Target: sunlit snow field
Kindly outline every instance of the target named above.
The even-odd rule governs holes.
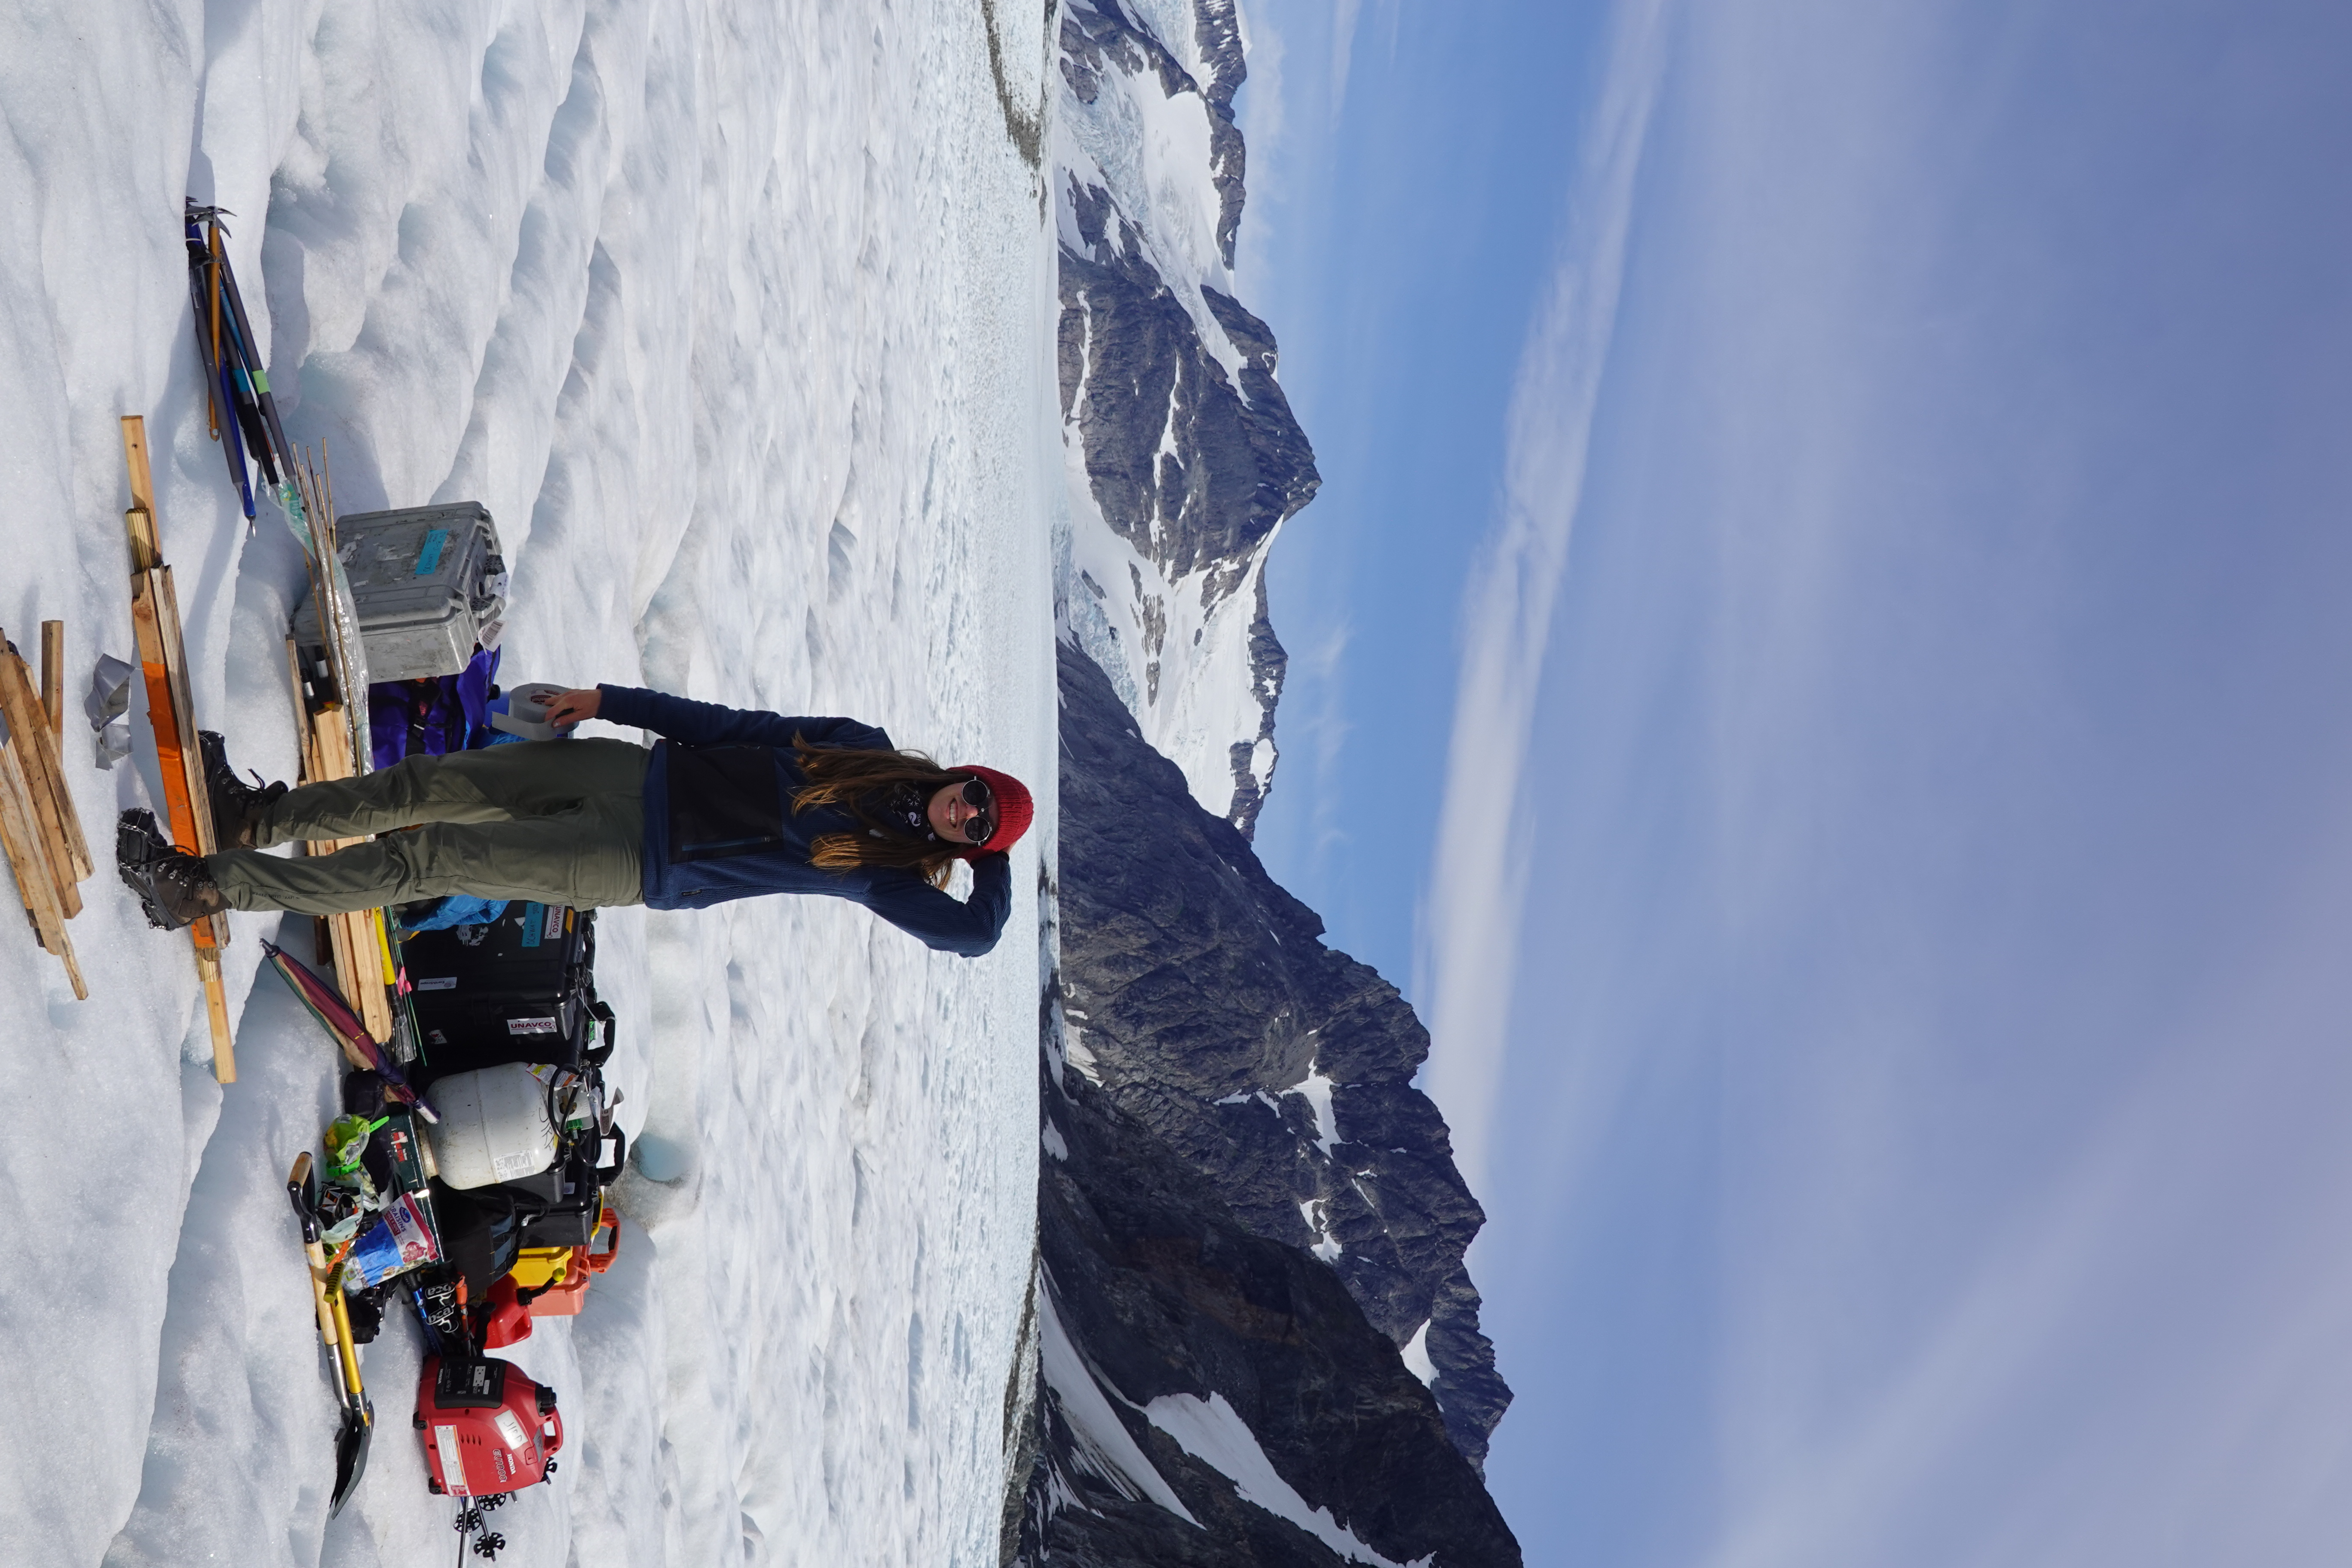
[[[6,524],[0,623],[28,651],[40,618],[65,618],[76,702],[96,652],[131,653],[119,415],[146,415],[202,720],[269,777],[289,776],[296,753],[280,642],[302,571],[270,512],[249,535],[205,428],[177,223],[184,195],[221,204],[290,435],[328,451],[341,511],[477,498],[496,516],[515,578],[503,679],[645,683],[718,701],[877,720],[900,741],[1016,771],[1038,790],[1040,826],[1015,858],[1016,909],[998,952],[977,963],[938,955],[845,902],[772,899],[692,915],[611,910],[600,921],[600,987],[620,1014],[621,1121],[638,1140],[621,1258],[573,1321],[544,1321],[514,1359],[560,1391],[569,1439],[555,1481],[496,1515],[512,1564],[993,1562],[1001,1501],[1003,1399],[1028,1273],[1034,1214],[1038,858],[1052,844],[1053,721],[1048,528],[1061,482],[1045,336],[1052,312],[1048,220],[1005,105],[1042,108],[1037,6],[1000,14],[999,95],[981,6],[462,0],[47,1],[0,17],[0,316]],[[8,1268],[0,1274],[0,1561],[20,1563],[444,1563],[457,1545],[407,1423],[418,1355],[414,1326],[394,1316],[365,1361],[380,1421],[367,1480],[351,1509],[328,1521],[334,1406],[281,1181],[333,1110],[340,1058],[274,978],[254,976],[278,916],[236,916],[228,967],[240,1080],[217,1089],[186,940],[151,932],[104,863],[71,930],[93,994],[81,1004],[11,916],[0,921],[0,1178]],[[78,712],[67,721],[71,787],[103,863],[119,806],[152,799],[154,764],[134,695],[135,765],[98,772]]]

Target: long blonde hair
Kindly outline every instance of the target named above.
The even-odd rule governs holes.
[[[941,788],[964,782],[973,775],[944,770],[921,752],[816,747],[796,733],[793,742],[801,770],[808,782],[792,795],[794,814],[814,806],[835,805],[846,810],[868,830],[864,833],[832,833],[819,836],[812,846],[811,863],[823,869],[845,870],[863,866],[885,866],[915,870],[934,887],[945,888],[962,847],[937,838],[925,839],[910,837],[904,825],[873,814],[865,803],[874,795],[905,785],[913,786],[925,804]]]

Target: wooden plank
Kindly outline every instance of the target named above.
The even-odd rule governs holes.
[[[371,1037],[381,1045],[389,1042],[393,1035],[373,910],[352,912],[341,917],[347,923],[352,961],[351,991],[345,994]]]
[[[40,923],[34,899],[24,873],[17,871],[18,866],[30,866],[28,858],[34,851],[29,846],[17,840],[4,820],[0,820],[0,855],[5,855],[18,887],[19,899],[26,916],[28,925],[34,930],[37,941],[47,951],[47,942],[40,937]]]
[[[332,940],[336,982],[339,992],[373,1037],[376,1032],[375,1021],[370,1017],[366,1001],[372,993],[381,997],[382,983],[371,942],[362,941],[362,932],[351,914],[338,914],[326,917]],[[318,778],[331,781],[350,776],[349,746],[342,729],[341,705],[330,705],[307,724],[320,759]],[[363,839],[309,841],[303,852],[312,855],[329,855]]]
[[[43,810],[43,792],[30,781],[22,751],[16,743],[12,724],[6,745],[0,745],[0,766],[5,767],[25,792],[21,804],[21,844],[12,858],[19,875],[20,892],[26,889],[27,878],[45,885],[61,920],[76,918],[84,907],[78,889],[68,873],[69,868],[58,833]],[[40,909],[28,897],[27,907],[34,910],[37,929],[40,929]],[[44,930],[43,945],[56,952]]]
[[[394,1024],[390,997],[398,973],[391,954],[383,909],[378,908],[362,913],[376,982],[367,989],[362,1016],[372,1037],[379,1046],[389,1046],[394,1037]]]
[[[195,850],[194,812],[185,792],[186,771],[173,704],[170,677],[162,628],[159,583],[170,568],[158,566],[136,575],[131,585],[134,631],[148,701],[150,725],[159,753],[166,817],[174,845]]]
[[[195,854],[209,855],[216,847],[184,671],[174,674],[184,661],[170,566],[157,566],[133,578],[133,617],[147,693],[150,725],[156,745],[173,843]],[[226,916],[212,916],[190,927],[199,949],[226,945],[229,935]]]
[[[61,756],[45,709],[34,688],[30,670],[16,653],[0,653],[0,712],[5,713],[12,730],[19,731],[9,742],[20,748],[26,773],[45,831],[57,835],[55,861],[66,884],[86,880],[93,872],[92,860],[65,776]],[[79,895],[69,894],[70,913],[79,913]],[[0,631],[0,648],[5,646],[5,631]]]
[[[34,917],[41,944],[64,963],[76,999],[87,1000],[88,992],[65,926],[65,918],[34,822],[32,793],[18,763],[16,746],[0,747],[0,851],[4,851]]]
[[[353,968],[351,954],[351,934],[347,921],[341,915],[330,915],[326,917],[333,951],[333,963],[339,989],[349,1002],[352,996]]]
[[[330,950],[320,957],[331,962],[337,988],[372,1037],[383,1044],[392,1038],[393,1020],[386,996],[379,933],[373,910],[321,917]],[[286,644],[291,698],[295,706],[304,774],[310,783],[351,776],[349,738],[341,704],[331,704],[314,715],[302,696],[303,678],[300,649],[290,637]],[[329,855],[366,839],[310,841],[301,846],[301,853]],[[353,1065],[363,1068],[370,1064],[353,1055]]]
[[[205,998],[208,1026],[214,1048],[214,1069],[216,1082],[223,1084],[235,1083],[236,1077],[232,1033],[226,1005],[225,984],[217,950],[207,951],[199,945],[195,959]]]
[[[86,872],[78,873],[73,851],[80,830],[72,815],[70,796],[63,796],[52,772],[43,767],[43,750],[48,741],[46,716],[22,676],[22,662],[5,649],[5,632],[0,632],[0,718],[5,718],[8,733],[4,746],[12,773],[24,785],[29,830],[42,868],[65,919],[79,914],[82,903],[76,884]],[[80,849],[86,864],[87,847]]]
[[[126,510],[125,516],[134,573],[151,570],[163,564],[155,521],[152,513],[142,507]]]
[[[62,752],[63,742],[64,623],[60,620],[45,620],[41,625],[41,700],[48,717],[52,739]]]
[[[44,951],[50,951],[41,918],[40,905],[35,895],[36,878],[48,878],[45,862],[36,858],[39,854],[37,841],[18,834],[8,813],[0,810],[0,853],[7,860],[30,926]],[[46,884],[54,891],[54,879],[47,879]]]
[[[131,556],[133,622],[173,844],[200,855],[210,855],[216,847],[186,671],[186,660],[172,576],[162,557],[153,484],[142,416],[124,416],[120,425],[132,501],[125,515]],[[217,1081],[235,1081],[233,1046],[217,952],[230,937],[226,913],[197,921],[188,927],[205,994]]]
[[[320,777],[327,779],[341,779],[353,776],[355,772],[350,730],[341,703],[329,703],[319,715],[314,731],[320,763]]]
[[[320,778],[316,745],[307,703],[304,697],[299,652],[294,638],[289,636],[285,642],[290,692],[294,705],[298,742],[299,783],[314,782]]]
[[[121,417],[121,435],[134,507],[152,512],[154,509],[153,489],[142,416],[132,415]]]
[[[152,480],[144,432],[143,416],[133,415],[121,417],[121,436],[134,508],[152,513],[155,510]]]
[[[370,911],[334,914],[327,917],[334,940],[338,984],[346,1002],[370,1035],[380,1043],[388,1042],[392,1031],[378,959],[373,949],[374,937]],[[355,1068],[366,1068],[373,1065],[346,1042],[345,1053]]]
[[[208,856],[218,848],[204,770],[175,594],[170,567],[158,568],[159,588],[157,608],[168,675],[173,722],[179,737],[187,793],[194,821],[195,852]]]
[[[181,741],[179,760],[192,819],[194,853],[208,857],[218,850],[215,824],[210,804],[187,673],[187,664],[176,605],[176,593],[169,566],[157,567],[158,594],[156,602],[174,725]],[[190,929],[201,966],[204,954],[226,946],[230,940],[230,926],[225,911],[195,921]]]

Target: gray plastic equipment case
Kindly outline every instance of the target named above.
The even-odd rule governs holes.
[[[338,520],[337,537],[356,604],[370,680],[383,682],[457,674],[467,667],[479,640],[494,644],[505,605],[506,574],[492,518],[480,504],[469,502],[357,514]],[[295,618],[294,636],[305,648],[320,643],[316,606],[307,596]]]

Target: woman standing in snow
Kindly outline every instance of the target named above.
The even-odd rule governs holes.
[[[1030,792],[1012,775],[971,764],[941,768],[919,752],[898,751],[883,730],[851,720],[737,710],[639,689],[605,685],[566,692],[549,705],[550,720],[565,730],[593,717],[665,736],[651,751],[617,739],[564,739],[412,758],[373,774],[290,789],[239,782],[217,742],[207,746],[207,773],[221,851],[202,858],[165,843],[147,812],[125,813],[117,845],[121,872],[156,925],[171,930],[223,909],[331,914],[454,894],[589,907],[643,903],[657,909],[698,908],[764,892],[823,893],[851,899],[938,950],[975,957],[993,948],[1010,909],[1009,850],[1032,820]],[[325,840],[383,835],[329,855],[284,858],[261,851],[293,839]],[[942,890],[957,858],[971,861],[974,885],[963,901]]]

